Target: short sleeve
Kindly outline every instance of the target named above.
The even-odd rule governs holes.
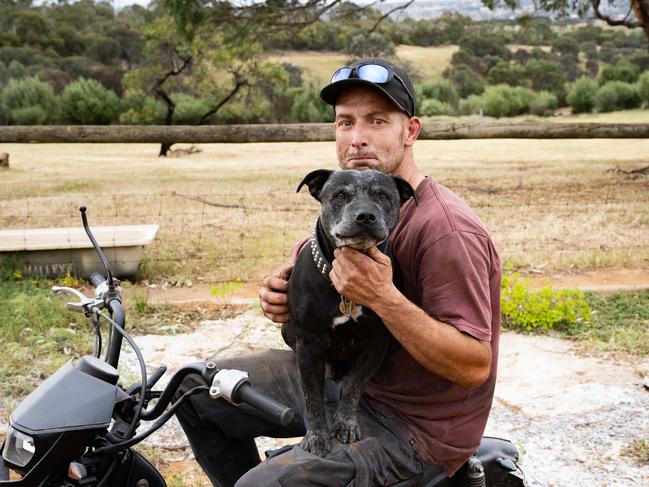
[[[483,341],[491,341],[492,308],[490,286],[491,263],[488,238],[478,234],[456,230],[451,232],[428,246],[421,255],[419,281],[422,309],[438,321],[455,326],[457,329]]]

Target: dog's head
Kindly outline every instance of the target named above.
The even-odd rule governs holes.
[[[389,233],[396,224],[401,206],[412,196],[417,202],[417,195],[409,183],[400,177],[387,174],[372,170],[357,171],[353,170],[335,171],[320,169],[307,174],[297,188],[298,193],[303,185],[308,185],[310,194],[322,204],[321,221],[323,228],[334,247],[350,246],[358,250],[365,250],[370,247],[378,245],[387,239]]]

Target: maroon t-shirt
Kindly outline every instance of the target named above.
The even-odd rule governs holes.
[[[492,403],[496,379],[500,321],[501,266],[497,252],[485,227],[468,205],[449,189],[427,178],[417,188],[419,205],[410,200],[406,205],[390,238],[393,252],[401,272],[403,294],[434,319],[454,326],[459,330],[480,340],[491,342],[492,360],[490,375],[486,382],[473,391],[425,370],[401,345],[392,349],[374,378],[366,385],[365,394],[373,407],[394,420],[405,430],[420,457],[426,462],[441,465],[449,476],[453,474],[479,446]]]

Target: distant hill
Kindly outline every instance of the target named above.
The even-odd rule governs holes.
[[[491,10],[484,6],[481,0],[416,0],[407,9],[398,15],[402,18],[409,17],[416,19],[435,18],[448,11],[456,11],[475,20],[500,19],[515,19],[525,14],[530,15],[548,16],[549,14],[540,11],[535,13],[534,0],[520,0],[523,7],[514,11],[503,5]],[[384,3],[378,3],[374,6],[383,12],[387,12],[399,5],[403,5],[407,0],[398,1],[392,0]],[[613,6],[603,5],[602,10],[614,17],[623,17],[627,12]],[[575,13],[571,17],[578,18]]]

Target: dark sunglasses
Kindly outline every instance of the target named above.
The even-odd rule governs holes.
[[[414,109],[415,104],[413,95],[399,76],[390,69],[384,66],[377,64],[365,64],[354,67],[344,66],[335,71],[331,79],[331,83],[352,78],[355,78],[374,83],[381,84],[388,83],[393,77],[400,83],[408,95]]]

